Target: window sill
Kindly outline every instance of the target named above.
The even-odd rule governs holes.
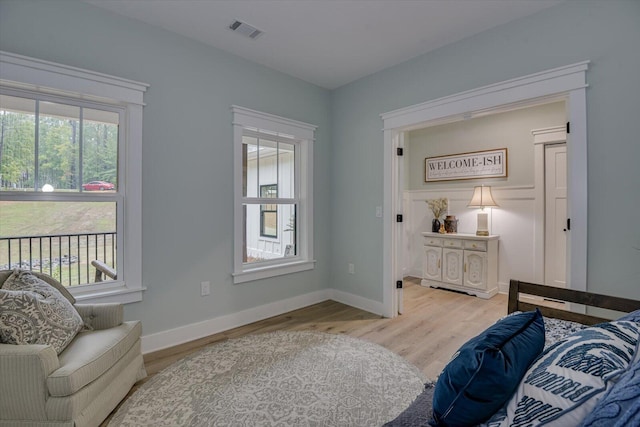
[[[234,284],[242,283],[252,281],[288,274],[315,269],[315,260],[311,260],[309,261],[305,260],[290,263],[256,268],[246,269],[240,272],[237,272],[232,275]]]
[[[127,304],[142,301],[142,295],[146,288],[136,288],[134,289],[128,288],[124,285],[115,288],[99,290],[95,290],[88,292],[83,292],[79,290],[69,289],[69,290],[76,299],[77,303],[85,304],[102,303],[118,303]]]

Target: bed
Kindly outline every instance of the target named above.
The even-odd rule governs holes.
[[[612,310],[624,313],[629,313],[640,309],[640,301],[618,297],[597,294],[569,289],[558,288],[515,280],[510,280],[508,307],[508,313],[519,311],[530,311],[538,308],[544,316],[588,325],[592,325],[613,320],[591,315],[567,311],[529,302],[522,302],[521,295],[530,295],[553,301],[575,303],[596,308]]]
[[[586,426],[617,426],[640,425],[640,362],[640,351],[638,347],[638,336],[640,332],[640,301],[636,300],[581,291],[553,287],[516,280],[511,280],[509,289],[507,317],[539,312],[542,316],[544,323],[544,344],[536,357],[532,359],[529,369],[521,379],[525,378],[540,361],[554,352],[558,353],[572,341],[580,342],[573,337],[590,334],[594,328],[598,328],[602,325],[634,325],[631,334],[635,341],[629,344],[629,349],[635,348],[635,353],[630,357],[625,370],[625,374],[615,387],[605,382],[599,395],[595,395],[586,405],[573,405],[581,410],[568,410],[565,418],[560,420],[560,425],[584,425],[576,421],[568,421],[571,415],[587,422]],[[425,389],[404,412],[395,419],[386,424],[385,427],[407,427],[428,426],[435,413],[434,393],[440,384],[430,382],[425,385]],[[504,426],[510,423],[500,419],[500,413],[504,410],[506,417],[506,407],[513,404],[509,401],[498,411],[492,413],[490,426]],[[579,312],[561,309],[559,303],[580,304]],[[614,404],[609,405],[603,412],[596,406],[601,399],[600,407],[608,400],[615,400]],[[616,388],[623,388],[622,394],[625,400],[616,395]],[[632,321],[629,323],[611,321],[619,318]],[[458,391],[458,396],[466,396],[469,390]],[[519,388],[511,396],[511,400],[515,400],[520,390]],[[516,349],[513,357],[519,357],[520,349]],[[608,314],[613,318],[598,317]],[[520,388],[524,381],[518,380]],[[475,412],[467,408],[465,412]],[[530,425],[538,425],[533,420]],[[616,411],[610,410],[613,405]],[[458,356],[459,350],[452,360]],[[475,425],[478,423],[460,425]],[[443,423],[435,425],[447,425]]]

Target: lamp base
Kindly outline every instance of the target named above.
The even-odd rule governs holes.
[[[481,212],[477,214],[477,228],[476,235],[479,236],[489,236],[488,223],[488,214],[485,212]]]

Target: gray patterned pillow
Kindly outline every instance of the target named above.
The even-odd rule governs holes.
[[[0,342],[10,344],[50,344],[59,355],[83,327],[83,320],[70,302],[55,288],[36,277],[28,271],[15,270],[0,289]]]

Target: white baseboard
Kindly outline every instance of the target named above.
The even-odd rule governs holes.
[[[315,304],[328,300],[332,300],[367,311],[381,315],[382,311],[382,303],[334,289],[326,289],[314,292],[259,306],[238,312],[210,319],[147,335],[142,336],[142,353],[146,354],[188,342],[268,318]]]
[[[403,278],[406,277],[410,277],[421,278],[423,273],[422,270],[418,269],[410,269],[408,274],[403,274]]]
[[[498,283],[499,293],[508,295],[509,291],[509,283],[506,283],[500,282]]]
[[[143,354],[149,353],[191,341],[228,330],[311,305],[330,299],[331,289],[322,290],[259,306],[249,309],[203,321],[186,325],[180,327],[142,336],[141,341]]]
[[[382,316],[383,314],[383,304],[360,296],[345,292],[334,289],[330,289],[330,299],[360,309]]]

